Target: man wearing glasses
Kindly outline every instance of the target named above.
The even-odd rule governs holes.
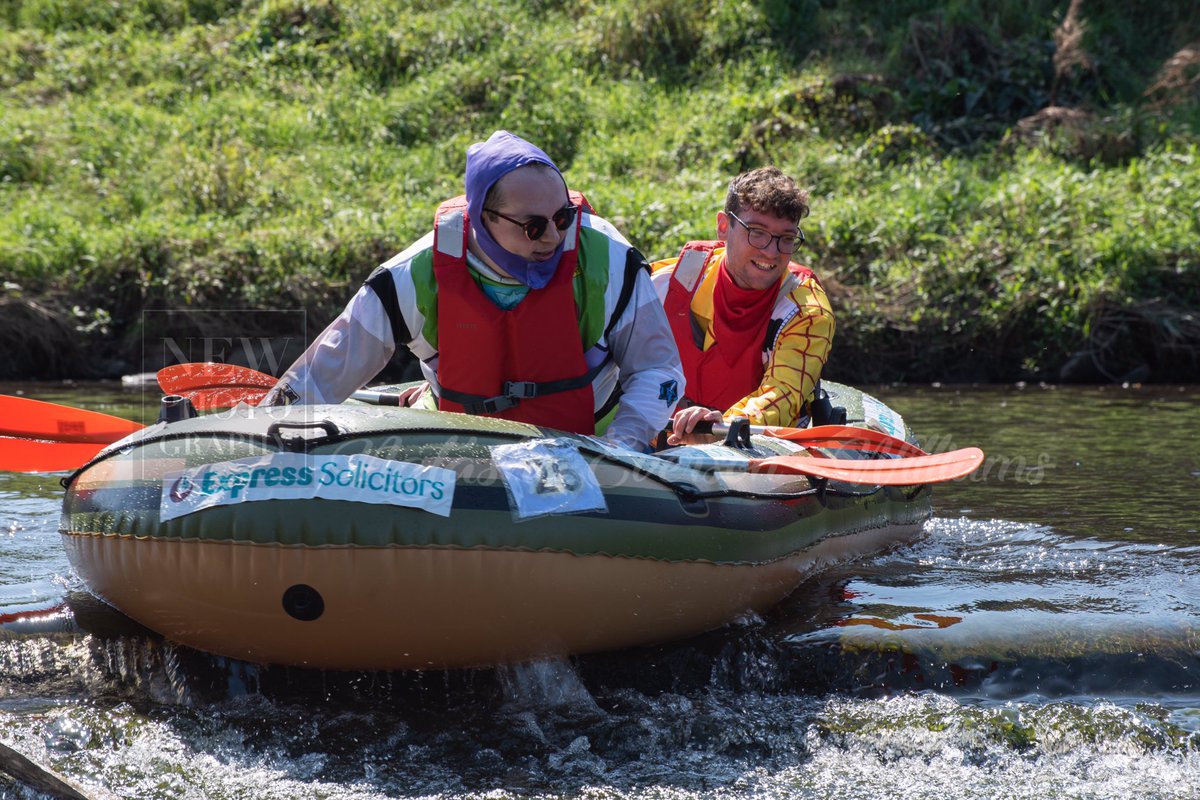
[[[686,395],[675,415],[669,445],[702,440],[692,433],[699,421],[718,422],[746,415],[754,424],[794,426],[812,396],[829,353],[836,324],[827,297],[812,271],[791,261],[792,254],[805,240],[799,223],[808,213],[808,195],[776,167],[764,167],[739,175],[730,184],[723,210],[716,214],[718,241],[689,242],[678,257],[652,264],[654,285],[663,303],[678,346],[686,378]]]
[[[444,202],[436,211],[433,231],[376,269],[341,314],[285,374],[263,403],[340,403],[380,372],[400,344],[418,358],[428,385],[404,394],[404,404],[506,418],[577,433],[593,434],[606,415],[617,409],[603,436],[615,443],[643,450],[670,418],[681,390],[682,374],[672,334],[651,283],[645,259],[612,225],[595,215],[581,194],[569,192],[560,172],[543,150],[506,131],[497,131],[486,141],[468,148],[464,196]]]

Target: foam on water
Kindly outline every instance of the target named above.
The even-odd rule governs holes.
[[[35,713],[0,710],[0,739],[60,771],[127,796],[143,798],[424,798],[602,797],[607,798],[878,798],[1047,798],[1191,798],[1200,787],[1199,734],[1182,730],[1155,709],[1121,707],[1111,703],[1017,703],[985,707],[926,692],[872,700],[746,694],[707,689],[692,695],[668,693],[653,697],[622,690],[595,695],[596,712],[580,716],[577,708],[513,706],[510,699],[483,697],[486,709],[468,710],[468,697],[441,696],[437,718],[407,715],[385,699],[379,708],[309,706],[249,696],[202,709],[77,704],[44,706]]]
[[[1044,395],[1023,406],[1023,395],[1000,390],[1006,405],[972,421],[962,413],[996,397],[959,398],[954,438],[981,445],[998,464],[1047,465],[1041,484],[1014,469],[940,488],[934,499],[941,513],[911,545],[821,572],[772,614],[678,644],[491,670],[423,675],[359,675],[259,667],[179,649],[79,594],[57,539],[60,494],[54,477],[0,475],[0,614],[17,615],[0,625],[0,740],[78,782],[129,797],[219,800],[238,798],[586,798],[690,800],[694,798],[874,798],[1178,800],[1200,796],[1200,552],[1196,538],[1194,454],[1167,440],[1139,444],[1158,469],[1155,485],[1137,475],[1114,476],[1110,458],[1124,465],[1148,413],[1162,429],[1196,430],[1196,399],[1168,409],[1072,394],[1071,431],[1060,441]],[[895,403],[919,429],[933,433],[947,414],[945,393],[914,393]],[[34,796],[0,776],[0,798]]]

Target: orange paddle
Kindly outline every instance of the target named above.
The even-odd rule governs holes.
[[[749,425],[749,433],[795,442],[808,448],[849,449],[904,456],[926,456],[927,452],[904,440],[876,430],[842,425],[827,425],[810,428],[795,428],[776,426],[763,426]],[[711,426],[712,432],[719,434],[726,433],[728,425],[718,423]]]
[[[889,459],[834,459],[799,456],[776,456],[771,458],[750,460],[748,464],[749,472],[799,474],[858,484],[879,485],[914,486],[943,482],[966,476],[977,469],[984,461],[984,453],[978,448],[970,447],[944,453]]]
[[[101,451],[107,445],[100,443],[58,442],[4,437],[0,437],[0,469],[15,472],[49,472],[73,470],[86,463]]]
[[[110,415],[16,396],[0,395],[0,457],[0,469],[19,472],[60,471],[74,469],[91,459],[108,444],[119,440],[143,428],[141,424]]]
[[[104,444],[114,442],[144,427],[138,423],[111,415],[10,395],[0,395],[0,436],[47,440],[57,442],[94,443]]]
[[[245,367],[219,363],[188,363],[167,367],[158,371],[157,376],[160,385],[166,393],[187,396],[198,410],[206,410],[231,407],[241,402],[257,404],[276,383],[277,379],[264,373]]]

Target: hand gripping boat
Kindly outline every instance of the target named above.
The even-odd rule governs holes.
[[[717,445],[672,449],[664,457],[640,455],[590,439],[499,419],[353,404],[236,409],[145,428],[111,446],[66,480],[62,533],[70,563],[93,593],[161,635],[203,651],[256,662],[356,670],[470,667],[657,643],[698,634],[779,603],[814,569],[912,537],[931,512],[928,486],[874,486],[799,475],[745,472],[749,459],[797,453],[789,442],[754,436],[749,448]],[[825,384],[835,403],[846,408],[851,422],[909,438],[902,419],[873,398],[837,384]],[[844,458],[863,458],[863,453],[827,452]]]

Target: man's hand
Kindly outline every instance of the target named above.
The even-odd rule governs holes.
[[[672,420],[672,431],[668,436],[667,441],[668,445],[691,445],[708,443],[718,441],[720,437],[710,434],[698,434],[693,431],[699,422],[721,423],[724,419],[721,412],[700,406],[694,406],[677,411]]]
[[[416,404],[420,398],[429,388],[429,383],[424,381],[414,386],[409,387],[399,392],[397,395],[399,399],[398,405],[404,407],[410,407]]]

